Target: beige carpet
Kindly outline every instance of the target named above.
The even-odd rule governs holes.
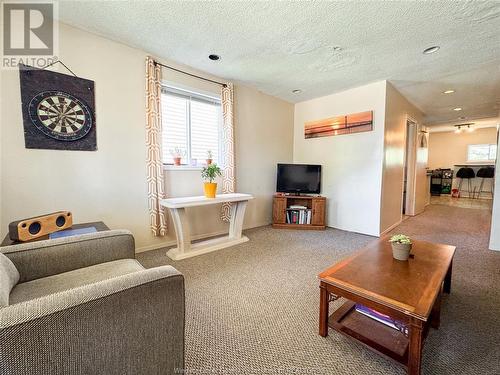
[[[277,230],[267,227],[246,231],[250,241],[242,245],[178,262],[170,261],[162,250],[139,254],[138,259],[147,267],[171,263],[186,276],[186,365],[190,374],[406,374],[402,367],[373,353],[361,345],[332,331],[326,339],[317,335],[319,292],[316,274],[374,238],[367,236],[331,229],[320,232]],[[434,205],[429,207],[424,214],[407,220],[396,230],[421,239],[457,245],[452,283],[452,295],[444,297],[440,330],[431,330],[424,347],[423,374],[455,375],[462,374],[500,374],[500,252],[487,251],[490,211]]]

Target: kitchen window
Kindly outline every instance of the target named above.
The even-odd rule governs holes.
[[[167,86],[163,86],[162,91],[162,149],[163,163],[173,165],[174,161],[173,157],[176,151],[180,151],[181,157],[181,165],[194,167],[206,164],[207,152],[211,151],[213,163],[221,164],[221,130],[222,118],[220,97],[211,96]]]
[[[467,162],[492,162],[496,160],[497,148],[497,144],[477,144],[473,145],[468,145]]]

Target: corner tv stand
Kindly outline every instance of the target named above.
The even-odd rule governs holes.
[[[273,228],[297,229],[312,230],[325,230],[326,197],[317,196],[294,195],[275,195],[273,199]]]

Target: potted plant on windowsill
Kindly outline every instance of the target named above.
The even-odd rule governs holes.
[[[216,178],[222,176],[221,168],[216,165],[218,164],[210,164],[203,168],[201,174],[202,178],[205,180],[204,185],[204,192],[206,198],[215,198],[216,196],[217,185],[214,181]]]
[[[392,236],[389,241],[391,244],[393,253],[393,257],[398,260],[407,261],[410,255],[410,253],[412,246],[411,238],[403,234],[398,234]]]
[[[207,153],[207,157],[206,161],[207,165],[208,165],[212,164],[213,158],[213,154],[211,150],[208,150]]]
[[[186,154],[184,150],[178,147],[177,146],[174,150],[170,150],[170,153],[174,161],[174,165],[179,166],[181,165],[181,160],[185,155]]]

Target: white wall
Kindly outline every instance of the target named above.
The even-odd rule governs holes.
[[[144,66],[146,52],[126,46],[66,25],[60,24],[60,59],[78,75],[96,81],[95,87],[98,152],[39,150],[25,149],[24,144],[18,71],[2,71],[1,94],[2,98],[0,119],[2,128],[1,141],[1,235],[5,236],[8,223],[14,220],[62,209],[72,210],[76,222],[102,220],[112,228],[126,228],[132,230],[136,238],[136,245],[143,250],[171,243],[175,237],[172,224],[167,238],[155,238],[150,234],[146,192],[146,174]],[[257,199],[250,203],[245,221],[245,228],[266,224],[271,221],[271,198],[274,192],[274,169],[277,161],[292,161],[292,147],[293,105],[241,85],[235,84],[235,121],[237,190],[255,195]],[[166,173],[167,191],[171,196],[183,196],[202,193],[202,181],[198,172],[175,171]],[[203,235],[227,230],[227,224],[220,222],[215,208],[190,212],[194,222],[194,234]],[[208,90],[219,89],[197,80],[190,81],[171,72],[164,72],[164,78]]]
[[[422,113],[414,106],[388,82],[386,93],[385,123],[384,146],[384,159],[382,187],[381,204],[380,231],[383,232],[398,224],[402,218],[403,192],[403,186],[406,140],[407,118],[410,117],[420,125],[422,121]],[[415,194],[419,209],[425,205],[424,199],[426,198],[424,190],[427,180],[424,173],[423,182],[420,173],[415,180]],[[421,149],[415,159],[419,160],[423,159]],[[421,171],[417,167],[417,173]]]
[[[294,162],[322,164],[322,193],[327,199],[327,226],[376,236],[380,235],[380,220],[382,173],[384,150],[384,126],[385,116],[386,82],[381,81],[335,94],[295,104],[294,131]],[[374,130],[362,133],[309,139],[304,139],[304,122],[318,120],[334,116],[373,110],[374,118]]]
[[[499,146],[497,149],[496,167],[495,184],[496,188],[495,190],[493,203],[492,214],[492,220],[491,229],[489,249],[493,250],[500,251],[500,173],[500,141],[497,135],[497,143]],[[500,126],[500,123],[497,125]],[[500,111],[499,116],[500,118]]]

